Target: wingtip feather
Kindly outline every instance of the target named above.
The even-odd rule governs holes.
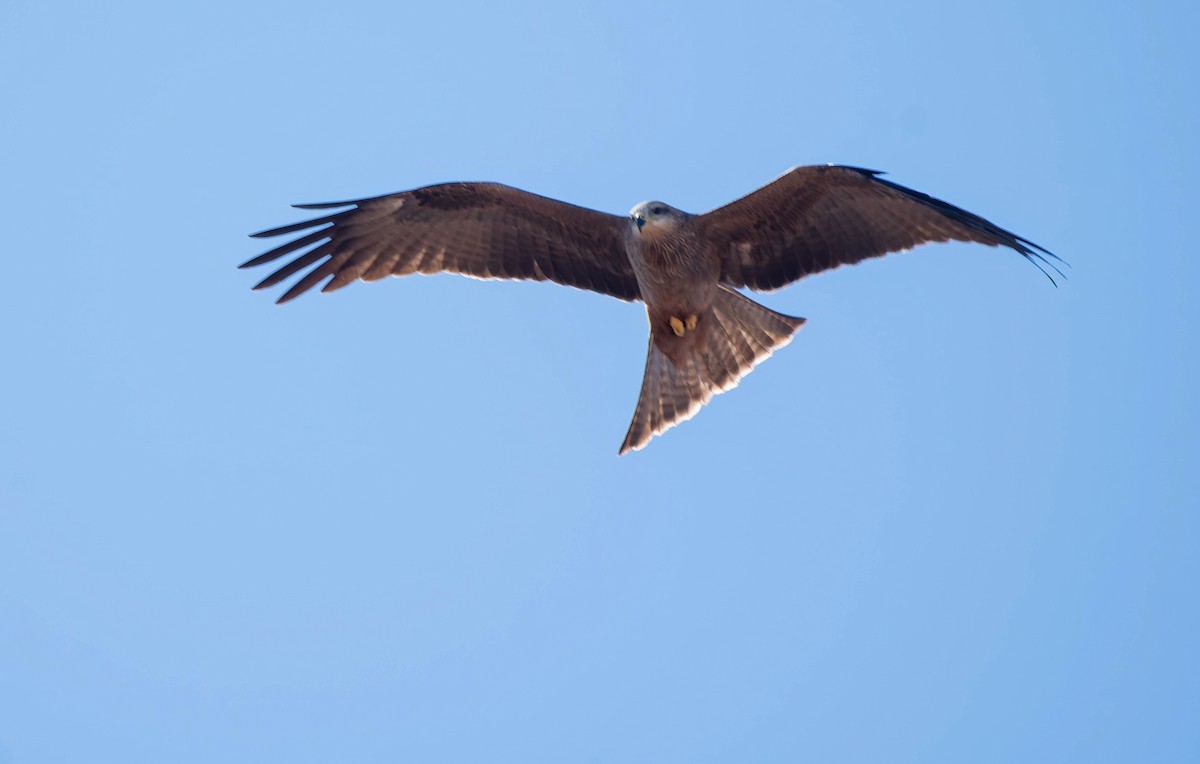
[[[292,207],[298,209],[327,209],[341,207],[358,205],[362,200],[347,200],[333,202],[315,203],[293,204]]]

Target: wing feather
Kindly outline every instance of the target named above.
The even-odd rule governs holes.
[[[249,268],[285,257],[314,244],[324,242],[293,259],[257,284],[256,289],[272,286],[324,259],[281,296],[278,302],[287,302],[332,276],[321,291],[332,291],[356,280],[375,280],[387,275],[452,272],[479,278],[547,280],[628,300],[641,296],[625,248],[625,219],[493,183],[450,183],[379,197],[336,203],[295,206],[307,209],[326,209],[349,205],[351,209],[253,234],[256,238],[277,236],[315,229],[240,265]]]
[[[943,201],[883,179],[877,171],[841,166],[811,166],[794,168],[766,186],[738,200],[700,216],[696,221],[717,251],[722,263],[722,283],[759,290],[773,290],[813,273],[910,248],[924,243],[954,240],[1009,247],[1025,257],[1049,277],[1044,265],[1063,275],[1051,260],[1062,261],[1049,251],[978,216]]]
[[[331,248],[331,242],[327,241],[324,243],[280,268],[254,286],[253,290],[259,290],[270,287],[288,278],[297,272],[329,255]]]
[[[241,268],[254,267],[280,258],[329,237],[329,233],[325,228],[308,234],[279,246],[248,261],[239,266]]]

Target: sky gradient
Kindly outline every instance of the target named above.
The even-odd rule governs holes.
[[[1200,110],[1194,3],[752,3],[244,3],[99,5],[8,0],[0,11],[0,205],[7,223],[0,442],[0,762],[255,762],[1194,761],[1200,758],[1200,561],[1198,226]],[[756,300],[809,321],[788,347],[642,452],[616,458],[640,385],[647,325],[640,306],[545,283],[485,283],[447,275],[357,284],[278,307],[249,288],[267,272],[234,269],[266,248],[245,234],[303,218],[286,205],[375,195],[448,180],[494,180],[617,214],[650,197],[699,213],[753,190],[794,164],[860,165],[970,210],[1047,247],[1072,265],[1058,289],[1014,252],[959,244],[931,246],[819,275]]]

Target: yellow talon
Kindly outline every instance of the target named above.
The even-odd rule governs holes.
[[[670,325],[675,335],[679,337],[683,337],[685,333],[685,323],[678,318],[673,316],[669,320]]]
[[[695,329],[697,325],[698,319],[696,315],[692,314],[686,318],[685,326],[687,331],[691,331]]]

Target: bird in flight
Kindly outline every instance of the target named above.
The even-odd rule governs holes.
[[[619,455],[642,448],[655,436],[696,413],[713,395],[734,387],[752,368],[788,342],[806,320],[777,313],[743,296],[736,287],[768,292],[812,274],[931,242],[954,240],[1009,247],[1037,266],[1053,282],[1046,266],[1061,275],[1051,252],[968,211],[879,177],[879,172],[844,165],[795,167],[762,188],[705,214],[689,214],[657,200],[639,204],[626,216],[603,213],[495,183],[461,182],[428,186],[394,194],[342,202],[296,205],[300,209],[334,210],[313,219],[252,234],[261,238],[304,232],[296,238],[242,264],[242,269],[296,256],[253,287],[263,290],[309,268],[276,302],[285,303],[329,278],[321,290],[326,293],[356,281],[420,273],[453,272],[476,278],[546,280],[644,304],[649,323],[649,344],[641,392]]]

